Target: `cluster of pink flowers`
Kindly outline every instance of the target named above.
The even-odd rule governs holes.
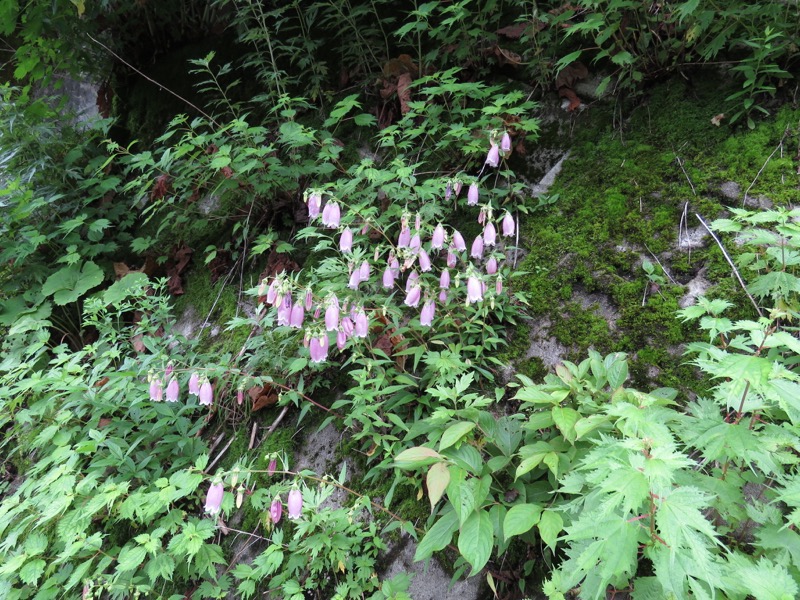
[[[177,376],[175,375],[172,363],[169,363],[166,368],[163,377],[157,375],[151,370],[148,376],[149,386],[149,396],[151,401],[160,402],[165,399],[163,381],[168,381],[166,388],[166,402],[177,402],[179,398],[180,388]],[[197,372],[193,372],[188,383],[188,394],[198,396],[200,405],[209,405],[213,405],[213,388],[211,383],[206,376],[201,378]]]
[[[211,484],[207,493],[204,509],[205,512],[213,516],[217,515],[220,512],[225,492],[225,486],[219,479],[215,479]],[[303,504],[302,492],[298,488],[293,488],[289,493],[286,505],[288,518],[293,520],[301,517]],[[279,495],[277,495],[270,505],[269,511],[270,519],[273,524],[277,524],[281,519],[283,512],[283,504]],[[237,500],[237,507],[241,505],[241,501]]]
[[[487,204],[480,208],[478,221],[482,229],[472,242],[468,252],[464,238],[458,230],[446,228],[442,223],[424,226],[420,216],[407,213],[402,216],[395,243],[389,251],[379,284],[382,289],[404,293],[403,305],[419,310],[419,322],[422,327],[433,327],[437,307],[447,305],[452,288],[458,288],[462,278],[466,279],[464,302],[468,305],[482,302],[487,292],[487,279],[494,278],[495,295],[502,293],[502,278],[499,273],[498,257],[491,253],[498,243],[498,230],[503,237],[513,237],[516,231],[516,221],[509,211],[505,211],[501,220],[495,222],[491,205]],[[336,345],[341,352],[350,339],[367,337],[370,327],[369,312],[358,299],[339,298],[334,292],[316,301],[311,289],[305,288],[297,297],[293,297],[295,286],[290,276],[282,273],[268,281],[262,282],[258,295],[265,296],[267,304],[276,308],[276,325],[305,330],[304,344],[309,350],[311,361],[317,363],[327,360],[331,342],[328,334],[335,333]],[[341,230],[337,247],[345,257],[357,255],[356,231],[349,224],[341,228],[342,211],[339,200],[333,197],[324,200],[325,191],[310,188],[305,194],[310,221],[320,220],[324,228]],[[367,258],[349,261],[348,289],[354,292],[363,291],[369,287],[373,273],[372,265]],[[497,132],[492,132],[486,165],[497,167],[501,158],[511,153],[511,137],[506,131],[496,143]],[[480,198],[479,183],[474,181],[468,185],[467,206],[478,206]],[[447,182],[444,195],[447,200],[462,191],[463,183],[459,178]],[[422,276],[432,271],[440,257],[443,261],[437,286]],[[451,281],[451,269],[456,269],[461,260],[464,265]],[[306,324],[306,315],[314,314],[312,324]],[[365,222],[360,235],[366,234],[369,228]],[[400,281],[401,274],[406,274],[405,281]]]

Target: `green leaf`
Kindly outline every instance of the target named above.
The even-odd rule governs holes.
[[[56,305],[64,305],[75,301],[91,289],[102,283],[104,276],[101,268],[93,262],[87,261],[81,268],[76,264],[65,267],[49,276],[42,288],[43,295],[48,296],[53,295]]]
[[[604,364],[609,385],[612,389],[616,389],[622,386],[628,377],[628,366],[625,353],[616,353],[605,357]]]
[[[35,585],[44,570],[46,566],[46,562],[42,559],[36,559],[25,563],[25,564],[19,572],[19,577],[22,582],[28,585]]]
[[[516,535],[521,535],[532,529],[539,521],[542,511],[542,506],[535,504],[526,503],[513,506],[506,515],[503,527],[504,535],[506,539]]]
[[[452,425],[446,429],[440,441],[439,448],[440,452],[453,445],[475,428],[476,424],[472,422],[459,422]]]
[[[563,520],[559,513],[549,510],[545,510],[541,515],[538,524],[539,531],[542,541],[553,550],[555,550],[556,541],[563,528]]]
[[[484,567],[490,558],[494,540],[493,529],[488,512],[479,510],[471,513],[462,526],[459,534],[458,547],[461,554],[472,567],[470,576],[474,575]]]
[[[435,505],[442,497],[450,481],[450,473],[447,464],[443,462],[437,462],[429,469],[426,480],[431,509],[433,511]]]
[[[565,439],[571,443],[575,441],[577,434],[575,427],[576,424],[581,417],[580,413],[573,409],[568,407],[555,406],[552,410],[553,421]]]
[[[123,548],[120,552],[118,559],[117,572],[120,573],[128,571],[132,571],[138,568],[146,558],[146,549],[140,545],[130,546],[130,545]]]
[[[377,125],[377,120],[374,115],[370,114],[359,114],[354,117],[354,121],[357,126],[372,126]]]
[[[433,553],[442,549],[448,545],[452,539],[453,533],[459,529],[459,519],[457,514],[451,510],[440,517],[428,531],[418,545],[414,557],[415,562],[429,558]]]
[[[394,466],[403,469],[412,469],[432,464],[439,461],[443,458],[440,454],[433,449],[421,446],[417,446],[403,451],[395,457]]]
[[[149,279],[146,274],[139,272],[130,272],[118,281],[112,284],[103,294],[103,303],[106,305],[119,303],[131,296],[141,294],[149,283]]]

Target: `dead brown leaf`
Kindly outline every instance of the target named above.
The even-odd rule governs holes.
[[[556,88],[566,87],[573,88],[575,83],[580,80],[587,78],[589,73],[587,68],[581,61],[574,61],[561,70],[555,81]]]
[[[185,269],[191,258],[193,251],[194,250],[185,244],[179,247],[175,247],[171,253],[170,259],[167,264],[168,287],[169,291],[172,295],[180,295],[184,293],[182,286],[181,274]]]
[[[401,114],[405,114],[411,111],[409,103],[412,101],[410,86],[412,82],[411,74],[405,73],[398,77],[397,86],[397,93],[400,103]]]
[[[525,22],[515,23],[514,24],[506,26],[495,31],[498,35],[502,35],[513,40],[520,39],[525,32],[529,29],[533,30],[534,26],[534,22],[529,21]],[[538,29],[541,29],[543,25],[539,24]]]
[[[275,405],[278,401],[278,394],[275,389],[270,386],[255,386],[247,390],[248,395],[253,403],[252,410],[255,411]]]

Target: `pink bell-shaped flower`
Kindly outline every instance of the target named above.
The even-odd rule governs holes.
[[[496,242],[496,229],[494,225],[491,221],[488,221],[484,227],[483,236],[483,241],[486,246],[494,246]]]
[[[451,281],[450,273],[448,269],[444,269],[441,273],[440,278],[440,289],[447,289],[450,287]]]
[[[314,192],[309,194],[307,200],[309,217],[311,221],[319,215],[322,201],[321,194]]]
[[[411,232],[409,227],[405,226],[402,227],[398,238],[397,247],[400,248],[408,248],[411,238]]]
[[[419,264],[421,272],[429,272],[432,268],[430,258],[426,251],[420,247],[419,252]]]
[[[499,148],[496,144],[492,143],[489,151],[485,160],[485,164],[490,167],[495,168],[499,165],[500,159],[500,152]]]
[[[163,389],[161,381],[157,378],[153,378],[150,382],[149,389],[149,396],[151,401],[158,402],[162,401],[163,397]]]
[[[431,248],[438,250],[443,248],[445,240],[445,232],[444,228],[441,223],[435,227],[432,237],[431,244]]]
[[[323,362],[327,359],[328,345],[328,341],[327,332],[320,335],[312,337],[309,344],[309,351],[312,363],[319,363]]]
[[[395,279],[394,271],[391,267],[387,265],[386,269],[384,271],[382,279],[382,284],[383,288],[388,289],[393,288]]]
[[[413,250],[414,251],[418,251],[421,247],[421,239],[419,235],[420,234],[415,234],[411,239],[409,243],[409,249]]]
[[[340,224],[340,208],[338,204],[335,200],[329,200],[326,204],[322,212],[322,222],[323,226],[334,229],[338,228]]]
[[[470,255],[471,257],[479,260],[483,257],[484,245],[483,237],[479,235],[475,239],[472,245]]]
[[[337,347],[339,351],[344,350],[347,340],[347,336],[344,331],[341,327],[337,332]]]
[[[504,216],[502,223],[502,235],[507,237],[515,235],[515,221],[512,215],[507,211]]]
[[[337,298],[333,296],[327,307],[325,314],[325,325],[326,331],[334,331],[339,327],[340,311],[339,303]]]
[[[341,252],[346,253],[352,253],[353,238],[353,234],[352,230],[348,226],[342,233],[340,237],[339,246]]]
[[[271,504],[269,509],[270,519],[273,524],[278,524],[281,518],[283,509],[281,499],[280,501],[280,496],[276,496],[276,497]]]
[[[457,198],[460,194],[463,186],[463,183],[459,180],[457,180],[454,184],[454,193]]]
[[[302,494],[299,489],[292,489],[289,493],[287,502],[288,516],[289,519],[297,519],[301,517],[303,503]]]
[[[277,326],[288,326],[290,321],[292,306],[291,297],[287,294],[283,299],[277,311]]]
[[[220,482],[212,483],[208,491],[204,509],[209,514],[214,515],[218,514],[220,510],[224,494],[224,485]]]
[[[371,270],[370,265],[368,261],[364,260],[361,264],[359,269],[360,275],[360,281],[364,282],[368,281],[370,276]]]
[[[353,335],[354,331],[354,323],[351,318],[346,316],[347,317],[342,318],[341,323],[341,328],[347,338],[349,338]]]
[[[166,392],[166,402],[176,402],[179,397],[179,384],[177,378],[173,377],[170,381],[167,387]]]
[[[446,304],[448,300],[448,295],[446,290],[441,290],[439,294],[438,299],[441,304]]]
[[[490,257],[486,265],[486,270],[487,274],[493,275],[497,272],[498,268],[497,261],[495,257]]]
[[[477,183],[472,183],[468,190],[468,205],[473,206],[477,205],[479,200],[479,188]]]
[[[505,155],[511,152],[512,146],[512,141],[509,134],[506,130],[501,138],[500,151]]]
[[[191,395],[198,396],[200,391],[200,380],[198,372],[193,372],[189,379],[188,388],[188,393]]]
[[[457,257],[452,251],[448,251],[447,257],[446,259],[446,263],[449,268],[453,268],[456,266],[457,262]]]
[[[200,388],[199,395],[199,405],[213,405],[213,389],[210,381],[205,377]]]
[[[405,299],[404,304],[410,307],[418,307],[421,297],[421,289],[419,285],[414,285],[409,290]]]
[[[269,286],[267,290],[266,298],[266,302],[271,305],[275,306],[277,300],[279,281],[278,283],[278,279],[273,279]]]
[[[408,275],[405,288],[407,294],[414,285],[415,285],[419,278],[419,274],[415,271],[411,271]]]
[[[420,316],[420,322],[421,326],[426,327],[430,327],[435,313],[435,303],[431,300],[429,300],[424,303]]]
[[[354,328],[353,333],[354,337],[361,338],[366,338],[368,334],[369,327],[369,323],[368,318],[366,314],[363,309],[359,309],[355,316],[354,321]]]
[[[469,275],[467,283],[467,304],[479,302],[483,300],[482,289],[482,285],[479,279],[473,275]]]
[[[291,309],[289,326],[298,329],[302,328],[304,319],[304,313],[305,313],[303,305],[297,301]]]
[[[452,244],[456,251],[462,251],[466,250],[466,244],[464,239],[462,235],[457,230],[453,232]]]
[[[362,280],[361,277],[361,272],[360,268],[355,268],[350,275],[348,284],[348,288],[353,290],[357,290]]]

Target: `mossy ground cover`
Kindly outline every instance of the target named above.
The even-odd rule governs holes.
[[[679,235],[701,226],[695,212],[708,222],[725,214],[729,206],[739,206],[748,190],[748,205],[766,197],[777,206],[787,204],[796,193],[798,176],[794,160],[799,111],[789,104],[751,131],[713,125],[710,119],[720,112],[726,84],[717,74],[695,78],[695,85],[676,78],[651,88],[644,98],[628,105],[622,122],[612,117],[617,109],[599,102],[575,118],[571,141],[556,140],[561,147],[572,147],[570,156],[550,193],[559,201],[536,211],[523,222],[524,245],[529,251],[520,268],[528,274],[512,284],[529,295],[531,320],[546,319],[551,323],[550,334],[568,349],[567,360],[581,360],[589,347],[601,352],[620,351],[631,354],[634,385],[684,386],[695,378],[681,354],[681,343],[698,338],[696,333],[675,318],[688,281],[701,274],[714,285],[706,294],[733,298],[738,315],[751,317],[752,307],[732,276],[732,269],[709,236],[702,247],[690,249],[678,246]],[[616,316],[611,324],[596,306],[579,300],[597,293],[607,297]],[[641,265],[644,258],[655,264],[657,257],[675,283],[656,264],[655,273],[666,280],[655,289]],[[526,349],[527,331],[518,330],[507,357]],[[739,199],[724,195],[722,185],[733,181],[741,192]],[[539,366],[522,359],[522,371],[541,372]],[[738,246],[727,239],[726,249],[735,258]]]

